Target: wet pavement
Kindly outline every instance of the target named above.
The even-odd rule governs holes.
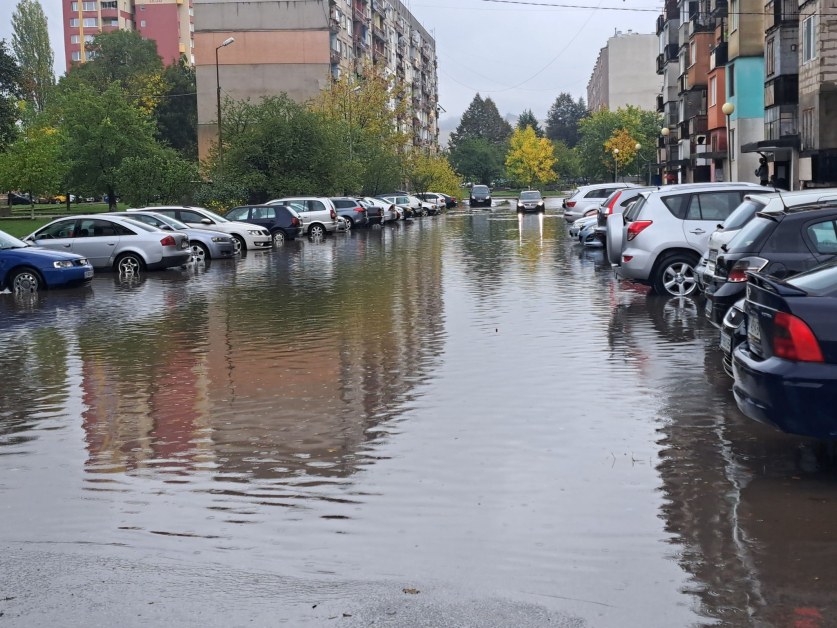
[[[493,626],[828,626],[837,624],[837,475],[824,447],[756,424],[738,413],[720,363],[716,331],[701,318],[701,301],[658,298],[615,280],[600,250],[583,249],[569,240],[555,201],[545,215],[517,215],[506,207],[452,213],[408,224],[299,243],[206,268],[150,274],[129,281],[99,273],[89,288],[48,293],[33,301],[0,294],[0,626],[86,625]]]

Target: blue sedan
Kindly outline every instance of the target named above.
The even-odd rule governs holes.
[[[35,293],[44,288],[52,288],[71,285],[88,281],[93,278],[93,269],[87,259],[75,254],[32,247],[12,236],[0,231],[0,288],[20,293]]]
[[[744,304],[748,340],[733,351],[734,396],[741,411],[752,419],[771,425],[784,432],[824,439],[837,439],[837,325],[834,320],[837,309],[837,263],[830,263],[784,281],[758,274],[748,273],[747,299]]]

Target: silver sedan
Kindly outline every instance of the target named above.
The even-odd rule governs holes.
[[[130,219],[109,215],[93,214],[55,220],[25,238],[26,241],[43,248],[76,253],[88,259],[95,269],[112,269],[123,274],[135,274],[143,270],[158,270],[184,265],[190,260],[192,253],[187,235],[181,233],[165,231]]]
[[[193,228],[174,218],[151,211],[134,211],[128,216],[123,216],[147,224],[165,231],[176,231],[188,235],[193,257],[197,262],[221,259],[232,259],[235,255],[235,244],[232,236],[222,232]],[[110,214],[119,216],[121,214]]]

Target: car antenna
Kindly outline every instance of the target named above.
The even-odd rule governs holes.
[[[778,195],[782,204],[784,212],[789,212],[790,210],[788,206],[786,204],[783,197],[781,192],[777,185],[774,184],[773,188],[774,190]]]

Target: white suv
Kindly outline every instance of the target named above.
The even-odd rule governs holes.
[[[581,186],[569,197],[563,200],[564,218],[569,222],[573,222],[579,218],[583,217],[587,212],[596,212],[601,204],[614,192],[620,189],[631,187],[640,187],[632,184],[616,182],[610,183]]]
[[[269,200],[266,204],[270,205],[279,204],[289,206],[298,213],[302,221],[303,232],[312,237],[323,237],[328,233],[335,233],[339,228],[338,215],[332,201],[325,197],[285,197],[285,198]]]
[[[607,234],[608,257],[621,278],[653,286],[657,294],[683,296],[692,294],[699,288],[695,269],[708,244],[710,234],[716,225],[724,221],[742,202],[744,195],[764,188],[756,183],[707,183],[664,186],[641,193],[637,201],[623,214],[612,214],[608,217]]]

